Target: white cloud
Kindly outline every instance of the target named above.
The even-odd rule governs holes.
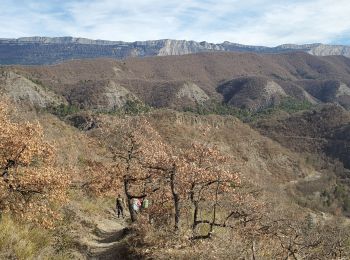
[[[17,37],[34,35],[53,36],[62,36],[69,35],[96,39],[119,40],[129,41],[171,38],[215,42],[229,41],[257,45],[275,45],[286,43],[333,42],[337,40],[350,38],[347,34],[350,30],[350,20],[348,16],[350,9],[350,0],[311,0],[307,1],[297,0],[282,1],[252,0],[182,0],[142,0],[138,1],[124,0],[101,0],[97,1],[83,0],[54,1],[37,0],[19,1],[1,0],[2,6],[0,13],[0,37]]]

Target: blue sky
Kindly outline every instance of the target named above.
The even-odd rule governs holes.
[[[97,39],[131,41],[161,39],[181,39],[212,42],[217,43],[228,41],[245,44],[274,46],[285,43],[312,43],[316,42],[338,44],[350,44],[350,0],[287,0],[283,1],[275,0],[170,0],[66,0],[0,0],[0,38],[13,38],[29,36],[70,36]]]

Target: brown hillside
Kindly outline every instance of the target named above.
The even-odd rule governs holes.
[[[327,103],[337,103],[348,109],[350,104],[350,90],[349,86],[342,82],[338,80],[305,80],[301,81],[298,81],[298,84],[304,88],[309,94],[323,102]]]
[[[294,180],[305,177],[313,172],[312,166],[305,163],[305,160],[296,153],[290,151],[271,139],[263,136],[258,132],[234,117],[213,115],[205,116],[199,116],[189,113],[184,113],[167,110],[157,110],[146,116],[153,126],[159,133],[166,143],[170,143],[173,147],[182,149],[188,147],[193,141],[202,142],[209,142],[217,145],[223,151],[237,160],[235,168],[240,171],[245,179],[253,181],[256,185],[264,187],[269,190],[272,188],[271,183],[278,185],[286,184]],[[87,131],[87,134],[91,137],[99,139],[106,131],[104,130],[117,126],[120,122],[120,118],[107,115],[97,116],[97,120],[100,127]],[[203,141],[203,129],[208,127],[212,128]]]
[[[350,113],[340,106],[334,105],[325,105],[325,106],[306,112],[295,114],[282,118],[275,118],[263,120],[254,124],[255,127],[264,135],[268,136],[282,144],[284,146],[299,152],[307,152],[315,154],[320,153],[339,160],[344,163],[345,167],[350,168],[350,163],[349,140],[347,136],[349,135]]]
[[[17,66],[12,68],[29,78],[35,79],[55,92],[68,98],[72,95],[75,101],[85,104],[83,100],[89,100],[88,105],[92,108],[106,105],[104,103],[119,105],[123,102],[106,101],[106,89],[109,85],[113,84],[129,91],[142,101],[155,106],[170,106],[179,107],[197,103],[196,98],[183,98],[177,95],[180,86],[186,83],[195,84],[211,98],[219,101],[223,98],[216,90],[219,85],[236,78],[250,76],[263,77],[280,85],[288,95],[296,98],[307,96],[303,91],[304,84],[299,84],[299,80],[337,80],[342,82],[346,85],[350,85],[350,64],[349,59],[342,57],[317,57],[302,53],[272,54],[230,53],[206,53],[178,56],[139,58],[132,58],[122,61],[118,61],[110,59],[82,60],[76,60],[56,65],[24,67]],[[259,95],[259,85],[255,93],[253,84],[252,89],[242,96],[235,97],[240,105],[242,99],[248,99],[253,95]],[[350,100],[342,97],[342,104],[347,105]],[[253,104],[254,106],[259,107],[259,103]],[[322,100],[320,97],[314,99]],[[118,96],[115,92],[114,97]]]

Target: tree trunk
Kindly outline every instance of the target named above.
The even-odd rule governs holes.
[[[193,233],[193,238],[195,235],[195,230],[198,224],[198,220],[199,204],[199,200],[198,202],[195,198],[195,183],[192,183],[191,187],[190,198],[193,205],[194,206],[193,219],[192,229]]]
[[[214,226],[216,221],[216,212],[218,201],[219,186],[220,184],[219,179],[217,182],[217,185],[215,193],[215,199],[213,211],[212,223],[210,225],[210,230],[208,234],[209,238],[210,237],[213,231]]]
[[[192,229],[194,232],[198,224],[198,218],[199,206],[199,202],[197,201],[193,201],[194,209],[193,218],[193,222]]]
[[[124,180],[124,188],[125,194],[127,198],[128,209],[130,214],[131,221],[134,222],[137,220],[137,216],[135,211],[133,210],[132,201],[133,198],[129,192],[129,181],[125,179]]]
[[[178,230],[180,226],[180,204],[179,206],[180,199],[179,195],[176,191],[176,186],[175,181],[176,169],[174,164],[172,171],[171,170],[170,181],[172,194],[173,198],[175,214],[175,221],[174,226],[175,230]]]
[[[130,185],[128,177],[130,173],[132,156],[134,153],[134,149],[135,147],[134,142],[135,141],[131,140],[131,146],[128,151],[128,154],[126,162],[127,164],[126,171],[126,175],[124,175],[124,186],[125,194],[127,198],[128,207],[130,215],[131,221],[134,222],[137,220],[136,212],[133,210],[132,201],[133,198],[129,192],[130,187],[129,185],[129,183]]]
[[[252,260],[256,260],[255,253],[255,241],[253,240],[251,245],[252,255]]]

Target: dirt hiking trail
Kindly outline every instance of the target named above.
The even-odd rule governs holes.
[[[99,215],[91,215],[76,208],[74,208],[75,213],[75,217],[79,218],[80,225],[80,229],[76,231],[74,236],[79,248],[79,252],[76,252],[74,259],[85,260],[107,260],[132,259],[128,251],[128,248],[126,244],[125,239],[129,233],[128,215],[126,218],[118,218],[114,210],[112,209],[108,209],[104,211]]]
[[[86,250],[86,259],[97,260],[123,259],[127,259],[127,254],[125,246],[122,241],[128,233],[127,224],[125,220],[121,218],[119,219],[115,216],[115,212],[111,210],[108,219],[96,219],[96,226],[92,233],[88,234],[82,238],[81,243],[85,246]]]

